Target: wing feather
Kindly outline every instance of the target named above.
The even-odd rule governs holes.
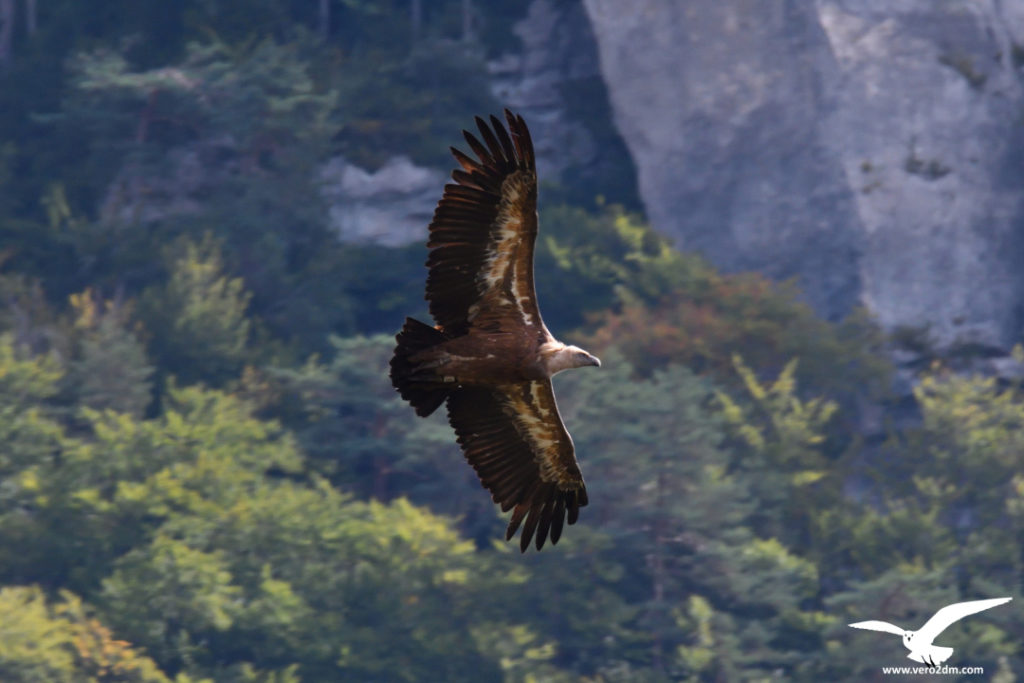
[[[509,135],[501,121],[496,116],[492,115],[490,117],[491,124],[504,153],[506,159],[516,159],[516,151]],[[511,116],[510,121],[511,124]]]
[[[509,124],[518,157],[524,161],[527,166],[531,168],[535,166],[535,159],[531,140],[524,120],[521,115],[515,115],[514,122],[510,117]],[[510,113],[506,111],[506,117]]]
[[[478,129],[489,151],[490,156],[493,161],[498,162],[498,166],[502,167],[506,162],[502,151],[502,147],[486,122],[480,117],[476,115],[475,119]]]
[[[540,519],[537,529],[536,534],[537,549],[540,550],[544,539],[548,536],[552,521],[552,517],[556,504],[556,498],[548,498],[540,509],[539,519]]]
[[[510,540],[522,524],[520,546],[523,551],[534,541],[538,551],[549,537],[553,545],[560,538],[566,516],[570,525],[578,518],[579,507],[587,505],[587,495],[571,439],[559,415],[550,381],[544,380],[491,387],[461,386],[448,399],[449,420],[456,432],[458,443],[483,484],[503,511],[513,510],[505,536]]]
[[[510,540],[516,532],[525,516],[530,509],[529,505],[516,505],[511,516],[506,532],[506,541]]]
[[[464,171],[471,173],[475,171],[478,172],[483,172],[487,167],[473,159],[454,147],[450,147],[449,149],[455,159],[462,167]]]
[[[921,638],[930,643],[952,624],[965,617],[1008,602],[1013,598],[1005,597],[956,603],[944,607],[937,611],[917,632],[917,637]]]
[[[476,121],[482,140],[464,130],[466,140],[476,159],[452,147],[452,152],[460,167],[451,172],[455,184],[447,184],[430,225],[428,268],[426,295],[434,321],[449,334],[461,337],[473,325],[502,328],[543,327],[536,299],[533,275],[534,250],[537,232],[535,159],[530,135],[523,119],[506,111],[507,129],[497,117],[492,116],[489,123],[478,117]]]
[[[540,506],[535,505],[529,508],[529,512],[523,525],[520,540],[520,546],[521,552],[525,552],[529,546],[534,534],[537,529],[540,518],[539,510]],[[543,545],[544,539],[537,533],[537,546],[539,550]],[[544,487],[545,494],[548,487]]]
[[[494,160],[487,148],[471,133],[464,130],[463,135],[467,143],[470,147],[474,154],[478,156],[485,165],[494,165]]]
[[[906,632],[903,628],[887,622],[874,620],[849,624],[849,626],[854,628],[877,631],[890,633],[901,636]]]
[[[552,544],[557,544],[562,532],[565,516],[565,497],[559,497],[556,502],[554,510],[552,514],[552,522],[550,534]]]

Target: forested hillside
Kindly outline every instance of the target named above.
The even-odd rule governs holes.
[[[523,555],[501,540],[505,522],[467,466],[442,415],[420,420],[390,387],[386,365],[405,314],[425,319],[423,246],[389,247],[341,241],[329,223],[321,169],[338,156],[372,170],[399,153],[426,167],[449,167],[448,150],[475,116],[501,110],[488,85],[488,61],[518,47],[510,26],[526,12],[522,2],[356,0],[144,3],[121,0],[0,0],[0,71],[0,679],[6,683],[69,682],[526,681],[549,682],[882,680],[880,666],[909,663],[899,638],[847,628],[848,623],[879,618],[916,629],[943,604],[1011,595],[1016,601],[950,627],[939,643],[956,649],[951,665],[984,667],[989,679],[1009,683],[1024,669],[1024,615],[1024,402],[1018,385],[954,373],[923,350],[912,406],[893,396],[886,338],[863,311],[835,324],[816,317],[795,287],[752,274],[725,275],[652,232],[620,180],[597,193],[571,175],[542,187],[536,275],[544,318],[557,336],[596,351],[604,367],[555,379],[561,411],[575,442],[592,501],[556,546]]]

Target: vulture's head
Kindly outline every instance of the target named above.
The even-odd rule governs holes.
[[[577,346],[558,343],[551,348],[542,351],[549,374],[553,375],[567,369],[588,366],[601,367],[600,359]]]

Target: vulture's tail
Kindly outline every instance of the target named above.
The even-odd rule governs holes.
[[[426,324],[411,318],[406,318],[404,326],[396,337],[397,344],[390,366],[390,377],[393,385],[399,392],[414,408],[417,415],[425,417],[431,414],[440,406],[455,387],[437,383],[436,379],[418,370],[417,364],[409,358],[418,352],[432,347],[447,340],[446,336],[440,331]]]

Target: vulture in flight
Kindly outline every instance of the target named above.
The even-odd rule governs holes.
[[[539,551],[549,536],[553,545],[559,540],[566,520],[572,525],[589,500],[572,441],[559,415],[550,378],[564,369],[601,365],[598,358],[581,349],[555,340],[542,321],[535,292],[533,266],[538,223],[536,207],[537,183],[533,145],[523,118],[505,111],[508,128],[496,117],[490,116],[490,124],[477,117],[480,139],[464,130],[465,139],[476,159],[452,147],[451,152],[461,167],[451,173],[455,183],[446,185],[429,227],[426,295],[435,327],[408,317],[398,336],[389,376],[395,388],[420,416],[428,416],[444,403],[464,455],[503,512],[513,511],[505,534],[508,541],[522,524],[520,547],[524,553],[533,539]]]

